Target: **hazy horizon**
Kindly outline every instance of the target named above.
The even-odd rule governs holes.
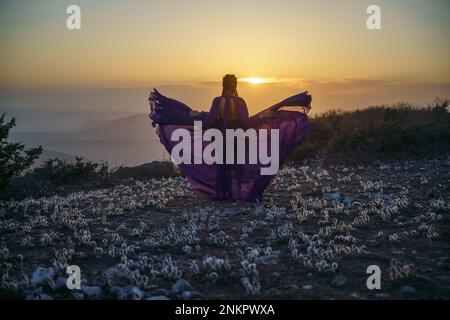
[[[65,88],[64,90],[51,88],[22,90],[18,89],[10,90],[0,89],[0,109],[10,117],[16,117],[18,124],[14,131],[63,131],[80,130],[100,125],[112,120],[138,114],[148,114],[149,110],[147,99],[151,88],[155,87],[167,96],[183,101],[194,109],[205,111],[209,110],[212,99],[220,94],[220,81],[216,83],[193,85],[156,85],[143,88]],[[250,113],[253,114],[293,94],[307,90],[312,94],[313,100],[311,114],[316,115],[333,109],[350,110],[358,109],[379,105],[387,105],[402,102],[424,105],[432,103],[435,98],[449,98],[450,83],[434,84],[394,82],[375,80],[348,79],[339,81],[306,82],[302,85],[270,84],[252,84],[240,83],[238,87],[240,95],[246,100]]]

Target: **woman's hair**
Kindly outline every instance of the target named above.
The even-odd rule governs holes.
[[[222,95],[224,95],[226,93],[231,93],[237,96],[238,96],[237,87],[237,80],[236,76],[231,74],[228,74],[223,77],[223,81],[222,84],[223,88]]]

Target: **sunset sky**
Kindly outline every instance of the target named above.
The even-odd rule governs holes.
[[[288,94],[310,89],[319,110],[335,107],[351,107],[368,104],[408,100],[420,102],[429,101],[436,96],[448,97],[450,79],[449,0],[350,0],[342,1],[320,0],[309,1],[303,0],[230,0],[226,1],[204,0],[92,1],[80,0],[2,1],[0,3],[0,84],[3,94],[28,88],[146,88],[154,85],[169,86],[167,93],[191,103],[200,104],[206,108],[213,94],[218,94],[221,77],[227,73],[235,73],[239,78],[261,77],[269,83],[240,85],[241,90],[256,107],[274,102]],[[371,31],[366,28],[366,9],[371,3],[381,6],[382,30]],[[65,23],[67,16],[66,9],[71,3],[81,6],[81,30],[67,30]],[[195,88],[205,89],[198,97]],[[190,91],[169,88],[194,88]],[[132,112],[140,112],[136,106]]]

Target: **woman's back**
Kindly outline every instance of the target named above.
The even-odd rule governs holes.
[[[220,128],[243,128],[247,127],[248,121],[248,111],[244,100],[236,95],[230,94],[225,94],[217,98],[216,97],[214,103],[218,104],[217,109],[217,114],[216,118],[215,127]]]

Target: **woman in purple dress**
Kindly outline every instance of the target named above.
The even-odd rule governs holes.
[[[182,128],[187,130],[194,136],[194,121],[201,121],[203,131],[212,128],[219,129],[225,138],[226,129],[254,129],[258,131],[265,128],[268,132],[274,129],[278,130],[279,158],[277,162],[281,165],[294,150],[301,144],[310,128],[307,116],[311,103],[311,97],[306,91],[288,98],[250,117],[245,101],[237,94],[237,78],[233,75],[226,75],[223,79],[223,90],[221,96],[214,98],[209,112],[196,112],[181,102],[164,96],[154,89],[149,98],[151,110],[150,117],[163,145],[170,154],[178,142],[171,140],[172,133],[177,129]],[[193,189],[203,192],[213,199],[218,199],[252,201],[261,201],[265,189],[276,175],[262,175],[260,169],[264,166],[260,163],[253,164],[247,163],[241,164],[225,162],[225,148],[223,149],[223,163],[204,164],[206,163],[194,164],[194,162],[179,164],[180,171],[187,179]],[[267,146],[272,145],[270,132],[267,136]],[[203,151],[210,142],[202,141]],[[249,158],[247,147],[245,159]],[[192,138],[192,145],[194,145],[194,138]]]

